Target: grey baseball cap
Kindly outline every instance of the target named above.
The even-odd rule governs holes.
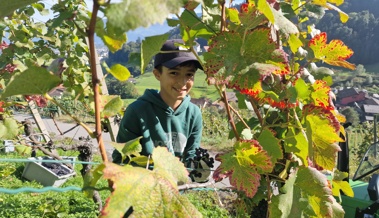
[[[162,65],[168,68],[173,68],[185,62],[191,61],[195,61],[196,67],[203,70],[202,66],[201,65],[194,54],[187,49],[178,45],[179,44],[184,44],[183,40],[181,39],[170,39],[172,40],[167,40],[164,44],[161,49],[161,51],[173,51],[173,52],[163,53],[159,53],[155,55],[154,63],[154,67],[156,67],[160,65]],[[174,52],[176,51],[181,51],[179,50],[184,50],[181,52]]]

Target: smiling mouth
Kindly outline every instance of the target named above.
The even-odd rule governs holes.
[[[178,89],[174,87],[173,89],[178,92],[180,93],[187,92],[187,89]]]

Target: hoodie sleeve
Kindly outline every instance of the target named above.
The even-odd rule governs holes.
[[[190,164],[188,159],[195,157],[196,148],[199,148],[200,146],[202,134],[202,116],[199,108],[197,108],[194,118],[194,121],[192,126],[190,135],[189,135],[183,157],[183,163],[187,166]]]
[[[118,144],[119,143],[124,143],[131,140],[141,136],[140,129],[138,124],[139,122],[139,118],[135,112],[134,111],[132,106],[129,106],[125,111],[122,119],[120,125],[116,140]],[[121,163],[121,154],[116,150],[114,150],[112,154],[113,163]]]

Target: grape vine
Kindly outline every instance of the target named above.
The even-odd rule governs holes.
[[[237,8],[221,0],[216,3],[207,0],[131,1],[125,0],[117,2],[94,0],[92,11],[88,11],[81,0],[60,1],[51,8],[58,15],[45,23],[35,22],[32,17],[35,12],[46,13],[45,5],[32,0],[26,1],[6,1],[0,12],[2,36],[10,41],[0,44],[0,114],[0,139],[17,137],[17,124],[6,109],[16,104],[8,100],[10,96],[41,96],[63,108],[60,104],[48,95],[49,91],[63,84],[75,99],[91,98],[96,126],[95,132],[87,128],[90,136],[97,139],[104,163],[93,171],[88,182],[92,186],[102,177],[108,179],[112,192],[100,214],[104,217],[119,217],[132,207],[134,216],[141,216],[145,202],[153,202],[162,206],[144,212],[164,217],[170,209],[185,217],[199,217],[199,212],[177,191],[177,183],[187,181],[188,172],[180,162],[161,149],[155,149],[152,157],[139,157],[140,145],[137,141],[113,145],[125,156],[132,157],[132,162],[148,165],[153,161],[155,169],[151,171],[129,165],[123,167],[108,163],[102,139],[102,121],[119,112],[122,106],[120,99],[114,96],[103,96],[100,90],[102,77],[97,74],[94,41],[95,32],[112,52],[117,51],[127,39],[125,32],[141,26],[145,27],[158,22],[163,22],[170,13],[178,16],[174,19],[166,19],[171,26],[179,26],[184,43],[191,49],[196,38],[206,39],[210,48],[199,59],[207,76],[208,84],[216,86],[226,106],[226,113],[235,141],[229,152],[217,154],[216,159],[221,162],[213,176],[216,181],[228,177],[240,197],[239,206],[249,213],[254,212],[254,208],[267,205],[266,217],[308,216],[329,217],[344,217],[343,207],[331,196],[333,188],[320,169],[335,172],[335,160],[339,148],[337,143],[341,141],[340,134],[343,130],[344,117],[336,111],[332,102],[330,76],[325,69],[316,65],[321,62],[328,65],[352,69],[356,67],[346,60],[354,53],[340,40],[328,41],[327,34],[316,29],[309,14],[321,17],[325,11],[331,9],[338,12],[342,22],[347,22],[348,16],[337,7],[344,1],[326,0],[303,1],[259,0],[247,1]],[[140,56],[134,56],[133,60],[140,63],[142,73],[146,65],[168,37],[165,34],[144,38]],[[229,88],[237,92],[240,100],[239,107],[250,108],[254,116],[249,121],[235,115],[236,110],[227,102],[225,91]],[[118,79],[130,74],[124,66],[105,68]],[[204,150],[199,150],[194,165],[204,161],[207,166],[212,166],[213,161]],[[45,67],[64,56],[64,71]],[[200,6],[203,14],[199,17],[193,10]],[[99,11],[105,12],[106,22],[97,15]],[[273,182],[278,187],[278,193],[272,187]],[[84,125],[79,119],[72,116],[80,125]],[[149,199],[151,195],[160,197]],[[201,176],[194,172],[193,177]],[[176,200],[171,202],[173,194]]]

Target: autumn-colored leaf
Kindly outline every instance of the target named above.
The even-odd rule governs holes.
[[[332,109],[332,106],[330,105],[329,96],[330,88],[331,87],[327,86],[326,82],[320,80],[316,80],[316,82],[312,84],[313,91],[311,93],[311,98],[313,101],[312,103],[316,106],[320,106],[327,109]]]
[[[238,190],[242,191],[249,197],[254,197],[258,189],[260,182],[261,177],[259,173],[251,166],[247,165],[240,165],[237,159],[233,153],[228,153],[226,154],[217,156],[217,160],[221,162],[218,168],[214,171],[213,177],[215,181],[219,181],[224,178],[229,178],[230,184]]]
[[[253,197],[258,190],[260,177],[260,173],[270,172],[272,170],[273,166],[269,156],[265,150],[264,151],[257,141],[253,140],[243,140],[245,141],[236,142],[234,146],[236,152],[233,152],[217,156],[216,159],[220,161],[221,163],[214,173],[213,177],[217,182],[223,178],[229,177],[230,183],[239,190],[243,191],[249,197]]]
[[[338,40],[333,40],[327,45],[327,35],[324,31],[312,38],[309,42],[309,47],[313,50],[315,58],[324,61],[324,62],[334,66],[338,66],[347,68],[353,70],[355,69],[355,65],[350,63],[345,60],[349,58],[353,55],[353,51],[345,45],[342,41]]]
[[[110,179],[113,183],[113,191],[108,198],[102,211],[100,217],[115,218],[123,217],[130,208],[132,212],[129,217],[186,217],[190,218],[195,217],[203,217],[186,197],[182,196],[177,189],[178,178],[186,177],[184,165],[176,158],[164,147],[156,147],[153,152],[154,170],[149,170],[139,167],[133,167],[129,165],[121,166],[108,162],[104,163],[105,167],[103,173],[105,179]]]
[[[321,167],[328,170],[332,171],[335,166],[335,161],[337,153],[340,149],[337,143],[343,141],[339,136],[339,134],[334,128],[331,124],[329,120],[316,115],[311,114],[306,117],[307,123],[307,129],[308,129],[307,133],[308,139],[312,144],[313,149],[310,154],[313,158],[316,164]]]

